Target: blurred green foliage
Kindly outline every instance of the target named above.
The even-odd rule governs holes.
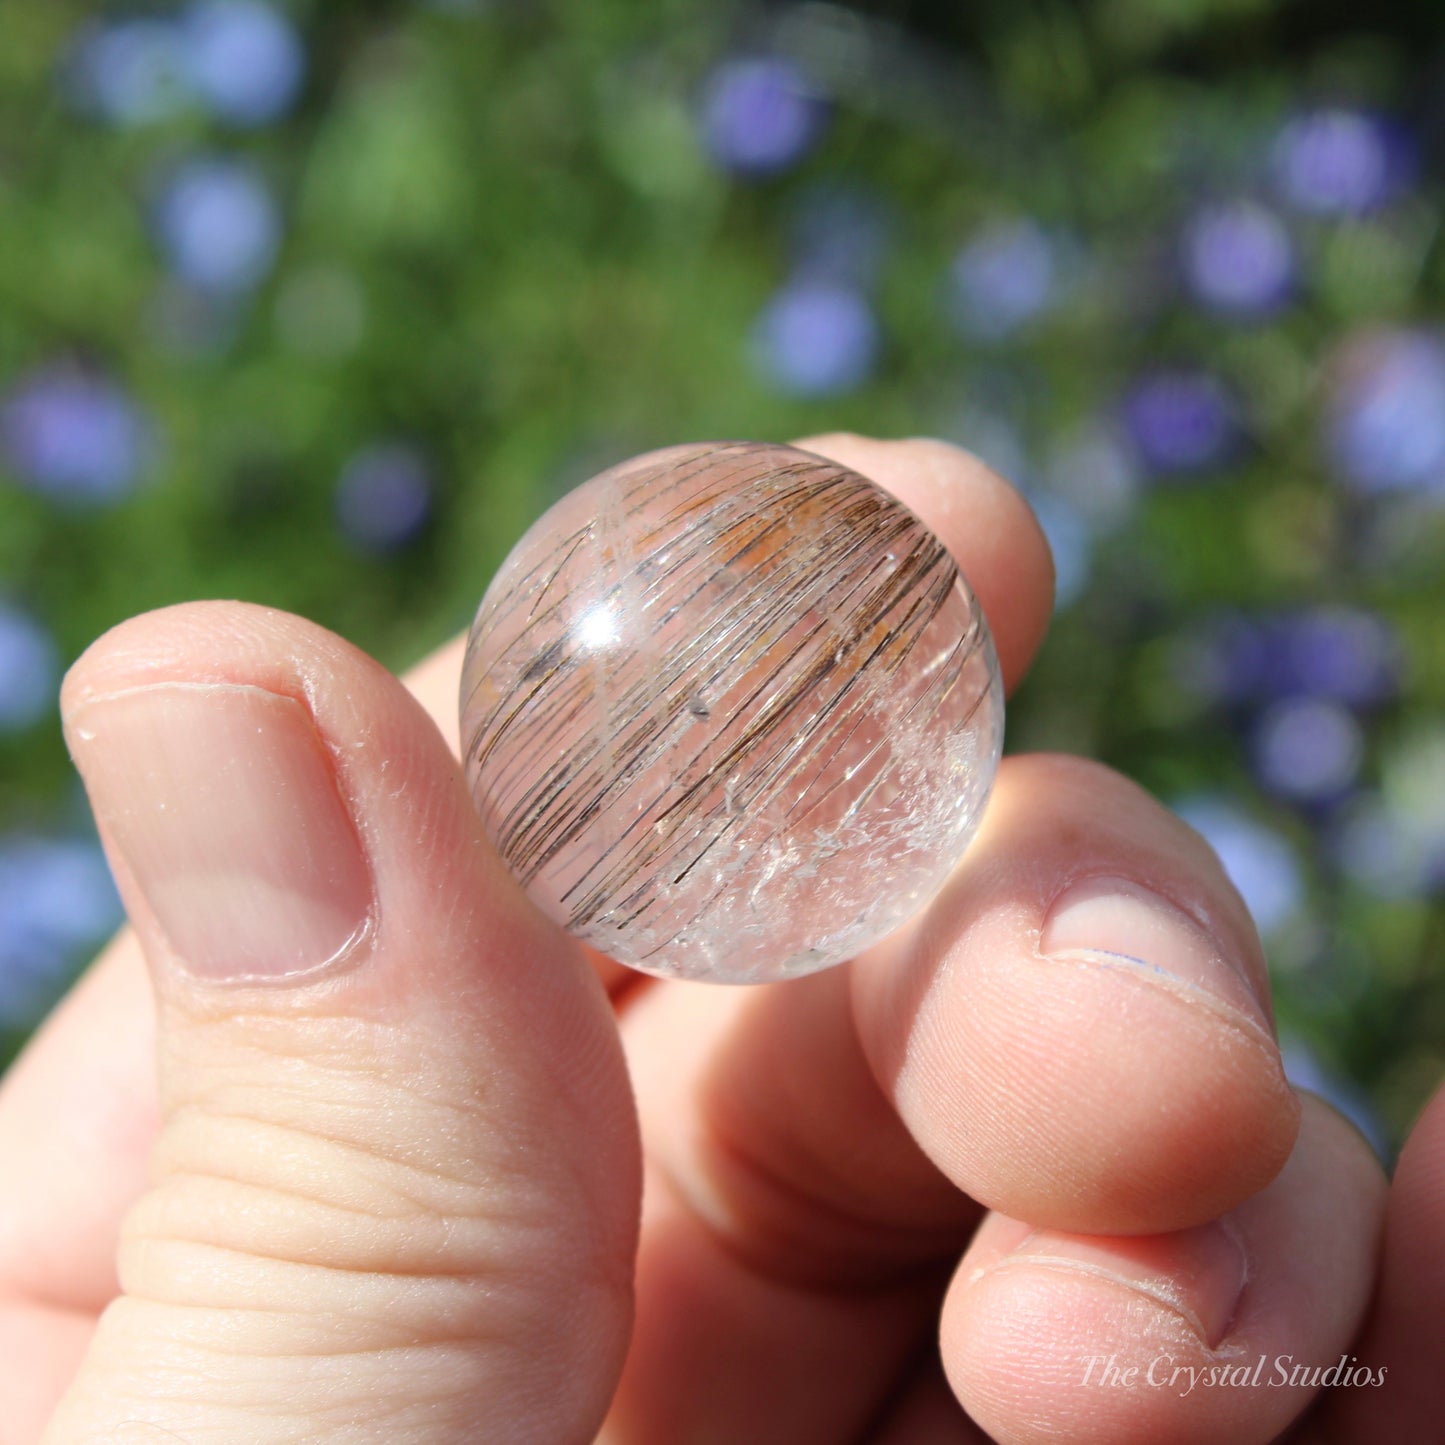
[[[1406,7],[1368,17],[1274,0],[1151,0],[901,7],[560,0],[543,4],[289,6],[307,68],[297,99],[268,123],[238,125],[194,102],[142,124],[107,118],[75,90],[76,56],[101,24],[176,15],[175,7],[93,8],[50,1],[10,7],[0,62],[0,387],[68,368],[113,379],[147,420],[150,449],[125,493],[104,504],[59,498],[12,456],[0,479],[0,593],[49,628],[65,660],[126,615],[193,597],[241,597],[313,616],[399,669],[466,623],[494,568],[531,518],[562,490],[625,455],[672,441],[710,437],[784,438],[830,429],[946,435],[995,459],[1062,521],[1076,578],[1041,662],[1010,712],[1011,748],[1056,747],[1100,756],[1172,801],[1206,798],[1277,843],[1303,892],[1265,920],[1286,1024],[1325,1068],[1359,1084],[1396,1138],[1440,1072],[1445,1045],[1445,802],[1407,779],[1432,778],[1445,695],[1445,508],[1430,477],[1360,486],[1330,453],[1331,408],[1353,375],[1350,348],[1384,328],[1419,330],[1438,310],[1445,276],[1433,162],[1441,112],[1432,68],[1445,28]],[[1301,799],[1259,773],[1255,729],[1266,704],[1190,677],[1221,618],[1267,619],[1345,603],[1384,621],[1399,683],[1356,709],[1365,750],[1338,797]],[[863,198],[882,258],[842,282],[877,321],[855,382],[801,387],[758,318],[807,271],[798,231],[837,192]],[[280,248],[252,284],[207,288],[178,275],[163,202],[179,166],[240,159],[280,208]],[[1415,170],[1378,203],[1322,211],[1280,202],[1272,166],[1291,115],[1320,105],[1394,118],[1408,135]],[[1220,315],[1180,280],[1179,236],[1196,206],[1239,196],[1280,210],[1294,251],[1287,297],[1266,315]],[[817,137],[762,172],[730,163],[705,123],[720,67],[739,56],[782,57],[818,104]],[[1141,378],[1183,369],[1218,377],[1231,399],[1232,444],[1175,474],[1151,461],[1120,409]],[[961,246],[990,226],[1023,218],[1049,239],[1048,296],[1010,326],[960,325],[953,293]],[[337,524],[336,484],[358,453],[381,444],[413,448],[430,477],[430,518],[401,546],[366,549]],[[76,829],[83,814],[56,724],[0,735],[0,826],[19,833]],[[1396,888],[1339,850],[1364,805],[1419,847],[1443,846]],[[1114,513],[1070,488],[1081,436],[1108,437],[1126,474]]]

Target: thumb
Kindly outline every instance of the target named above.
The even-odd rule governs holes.
[[[91,1349],[46,1438],[54,1442],[172,1438],[194,1441],[591,1441],[610,1398],[627,1344],[640,1172],[632,1106],[612,1014],[580,951],[530,908],[487,846],[456,766],[435,727],[394,677],[334,636],[296,618],[246,605],[190,604],[133,620],[99,640],[72,669],[62,699],[68,734],[156,984],[163,1119],[149,1190],[124,1222],[118,1258],[122,1294],[103,1313]]]

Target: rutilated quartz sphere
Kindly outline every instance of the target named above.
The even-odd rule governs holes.
[[[620,464],[572,491],[536,522],[511,553],[484,596],[469,640],[461,687],[462,749],[470,787],[491,839],[534,903],[569,931],[619,961],[654,975],[737,983],[783,980],[837,964],[893,930],[933,898],[973,835],[998,765],[1004,713],[997,663],[986,621],[943,543],[884,489],[840,464],[787,446],[736,442],[673,447]]]

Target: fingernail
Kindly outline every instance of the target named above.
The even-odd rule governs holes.
[[[1141,1295],[1181,1317],[1210,1349],[1216,1348],[1228,1333],[1248,1278],[1247,1257],[1238,1238],[1226,1223],[1215,1222],[1177,1233],[1129,1239],[1099,1239],[1044,1230],[1035,1231],[999,1263],[1061,1268],[1102,1278]]]
[[[1045,922],[1040,941],[1041,952],[1050,956],[1088,955],[1097,964],[1128,969],[1155,982],[1228,1009],[1233,1015],[1241,1015],[1273,1037],[1273,1021],[1243,969],[1226,956],[1198,923],[1166,899],[1133,882],[1117,878],[1089,878],[1066,890],[1054,903]]]
[[[293,699],[249,685],[153,684],[85,702],[67,720],[70,743],[97,816],[128,868],[180,965],[199,978],[215,982],[282,981],[310,974],[343,956],[365,929],[372,910],[371,878],[357,832],[339,793],[331,762],[307,710]]]

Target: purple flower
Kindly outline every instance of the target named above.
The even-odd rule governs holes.
[[[1201,700],[1231,706],[1296,698],[1324,700],[1360,710],[1388,701],[1398,690],[1401,665],[1399,643],[1389,626],[1380,617],[1358,608],[1332,606],[1256,619],[1228,612],[1207,619],[1179,640],[1174,665],[1181,685]]]
[[[200,290],[226,294],[244,293],[263,279],[272,267],[281,239],[281,216],[271,192],[259,175],[245,162],[222,158],[197,158],[183,164],[168,180],[157,208],[157,225],[163,247],[174,272]]]
[[[301,42],[291,22],[272,6],[257,0],[200,0],[185,15],[183,30],[186,62],[192,85],[218,117],[240,126],[258,126],[283,116],[294,102],[304,75],[305,59]]]
[[[49,633],[31,615],[0,601],[0,733],[22,731],[52,714],[56,706],[60,672],[58,651]]]
[[[1277,137],[1271,154],[1277,186],[1282,197],[1301,212],[1325,216],[1361,216],[1383,207],[1410,185],[1419,167],[1414,143],[1398,122],[1358,110],[1335,107],[1307,112],[1290,121]]]
[[[363,552],[383,553],[399,549],[416,536],[429,515],[432,497],[432,478],[425,459],[413,448],[403,443],[385,443],[369,447],[355,455],[345,467],[337,486],[334,502],[338,527],[350,543]]]
[[[80,366],[58,363],[40,369],[18,383],[0,407],[0,443],[9,466],[23,484],[67,503],[86,504],[114,502],[126,495],[138,481],[152,454],[150,429],[131,399],[111,379]]]
[[[1304,898],[1303,878],[1293,850],[1282,836],[1258,822],[1230,802],[1205,795],[1177,802],[1174,810],[1211,845],[1229,877],[1242,896],[1262,934],[1276,931],[1293,916]]]
[[[721,168],[744,176],[765,176],[779,173],[800,161],[820,138],[826,116],[825,107],[795,63],[782,58],[735,59],[719,66],[708,83],[703,99],[701,123],[705,148]]]
[[[789,284],[775,295],[758,320],[753,337],[755,355],[763,373],[787,393],[805,397],[835,396],[855,389],[866,381],[875,365],[880,345],[879,328],[867,300],[855,289],[830,284],[802,281]]]
[[[1147,470],[1158,475],[1197,472],[1221,465],[1235,452],[1240,438],[1235,402],[1226,388],[1215,376],[1203,371],[1182,369],[1161,372],[1139,381],[1127,394],[1121,408],[1122,422]]]
[[[1266,627],[1249,618],[1235,613],[1222,613],[1208,617],[1174,640],[1170,667],[1179,686],[1201,702],[1229,707],[1256,701],[1264,692],[1274,672],[1275,658]]]
[[[1388,330],[1357,336],[1346,343],[1335,360],[1325,428],[1326,443],[1337,470],[1358,489],[1369,494],[1406,489],[1433,491],[1445,489],[1445,347],[1433,333],[1407,330]]]
[[[1240,318],[1269,316],[1282,308],[1290,297],[1295,273],[1294,247],[1285,224],[1272,211],[1252,201],[1237,201],[1203,207],[1189,221],[1182,240],[1182,261],[1186,285],[1197,300],[1209,309]]]
[[[1354,715],[1337,702],[1322,698],[1296,697],[1277,702],[1260,716],[1254,730],[1252,750],[1256,772],[1266,788],[1283,798],[1302,803],[1328,803],[1343,796],[1357,776],[1364,752],[1364,735]]]
[[[174,23],[159,19],[130,19],[92,25],[82,31],[73,49],[66,77],[67,87],[76,105],[105,121],[118,126],[135,126],[167,119],[184,109],[191,99],[180,36]]]
[[[88,27],[75,45],[67,77],[69,90],[79,106],[116,125],[139,125],[168,119],[200,101],[222,120],[241,126],[256,126],[282,117],[294,102],[304,76],[305,54],[292,22],[265,0],[199,0],[179,19],[128,19]]]
[[[1358,708],[1374,706],[1393,697],[1399,686],[1400,650],[1397,638],[1384,620],[1360,609],[1332,606],[1290,616],[1275,624],[1277,664],[1272,677],[1277,691],[1288,689],[1305,696],[1330,699]]]
[[[0,840],[0,1023],[21,1028],[33,1025],[52,1002],[79,958],[110,934],[121,921],[122,909],[99,845],[91,840],[56,840],[14,833]]]
[[[956,256],[951,269],[953,312],[959,328],[966,336],[981,340],[996,340],[1010,335],[1045,312],[1053,300],[1057,279],[1057,261],[1053,244],[1041,227],[1032,220],[1023,219],[991,224],[969,241]]]

